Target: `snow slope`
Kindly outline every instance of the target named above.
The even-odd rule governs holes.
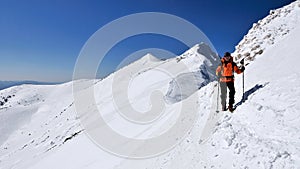
[[[272,30],[279,25],[288,23],[285,28],[289,32],[284,35],[272,33],[275,39],[273,44],[265,43],[264,36],[259,30],[252,29],[246,37],[261,39],[263,52],[260,56],[246,61],[250,64],[246,67],[245,80],[246,102],[240,102],[242,94],[242,75],[236,75],[236,94],[237,110],[232,114],[228,112],[215,113],[216,106],[215,102],[217,94],[216,82],[213,73],[217,64],[216,55],[204,44],[197,45],[177,58],[161,61],[152,56],[148,55],[116,72],[105,79],[96,81],[82,80],[77,82],[84,84],[91,81],[95,90],[95,104],[91,103],[86,105],[86,111],[94,111],[95,105],[100,112],[106,123],[117,132],[126,136],[141,139],[157,136],[166,131],[178,121],[185,124],[178,111],[183,103],[191,100],[195,96],[199,97],[191,109],[183,110],[184,118],[193,122],[185,137],[172,149],[162,154],[144,159],[130,159],[117,156],[101,149],[85,135],[86,131],[80,124],[79,117],[75,112],[74,99],[72,95],[72,82],[54,86],[43,86],[25,85],[13,87],[0,91],[0,95],[8,100],[0,108],[0,169],[41,169],[54,168],[61,169],[65,168],[72,169],[144,169],[149,168],[153,169],[168,168],[172,169],[227,168],[251,168],[257,169],[264,168],[293,169],[300,168],[300,68],[298,64],[300,50],[297,44],[300,38],[300,27],[298,21],[300,14],[300,0],[293,3],[280,9],[276,16],[264,25],[265,30]],[[166,102],[165,113],[151,124],[142,125],[126,120],[116,112],[117,108],[113,102],[128,95],[128,104],[120,99],[123,110],[129,105],[141,112],[147,112],[151,107],[151,93],[157,90],[164,94],[164,98]],[[252,49],[257,40],[252,40],[237,47],[236,55]],[[196,111],[197,117],[193,119],[191,110]],[[85,93],[90,88],[82,88],[79,92]],[[238,55],[236,59],[240,57],[248,57],[248,55]],[[285,20],[277,19],[285,16]]]
[[[211,140],[207,144],[208,148],[207,152],[213,152],[206,157],[210,160],[209,165],[213,165],[217,168],[300,168],[300,135],[300,103],[299,99],[300,93],[300,71],[297,62],[299,59],[299,48],[296,42],[300,39],[300,28],[296,28],[286,38],[270,47],[265,52],[261,57],[256,59],[252,64],[248,66],[245,74],[246,98],[246,102],[238,106],[234,114],[225,114],[220,120]],[[241,78],[236,80],[236,84],[241,84]],[[241,85],[237,85],[237,89],[241,90]],[[236,93],[241,97],[241,92]]]
[[[68,83],[60,85],[43,86],[31,85],[23,85],[10,88],[1,91],[1,95],[6,97],[11,96],[5,104],[1,108],[0,118],[1,122],[1,139],[0,164],[1,168],[16,168],[21,167],[27,168],[33,161],[43,157],[43,155],[55,148],[61,146],[68,141],[68,137],[70,137],[75,133],[80,131],[79,124],[75,122],[76,117],[72,108],[71,83]]]

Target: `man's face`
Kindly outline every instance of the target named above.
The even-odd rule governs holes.
[[[224,57],[226,61],[229,61],[230,60],[230,56],[226,56]]]

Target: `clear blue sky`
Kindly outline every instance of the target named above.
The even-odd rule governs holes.
[[[269,14],[269,10],[279,8],[292,2],[294,0],[179,0],[79,0],[28,0],[24,1],[16,0],[0,0],[0,80],[29,80],[59,82],[64,81],[68,81],[72,79],[74,65],[81,49],[90,36],[101,27],[110,22],[125,15],[141,12],[162,12],[172,14],[182,18],[190,22],[195,25],[205,33],[211,41],[218,53],[222,55],[226,51],[234,52],[234,48],[251,27],[253,23]],[[162,48],[178,55],[187,50],[187,46],[183,44],[166,37],[151,35],[138,36],[124,40],[111,51],[109,57],[105,57],[103,64],[99,70],[99,76],[104,76],[108,73],[113,71],[122,59],[122,55],[126,56],[135,51],[145,48]]]

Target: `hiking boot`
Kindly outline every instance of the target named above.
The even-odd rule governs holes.
[[[227,111],[226,105],[225,105],[223,106],[222,107],[222,111]]]
[[[232,112],[234,111],[233,105],[231,104],[229,104],[228,109],[231,113]]]

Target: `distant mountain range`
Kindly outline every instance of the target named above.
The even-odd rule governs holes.
[[[45,82],[31,81],[27,80],[29,81],[25,80],[27,81],[0,81],[0,90],[1,90],[14,86],[25,84],[43,85],[50,85],[59,84],[61,83],[55,82]]]

